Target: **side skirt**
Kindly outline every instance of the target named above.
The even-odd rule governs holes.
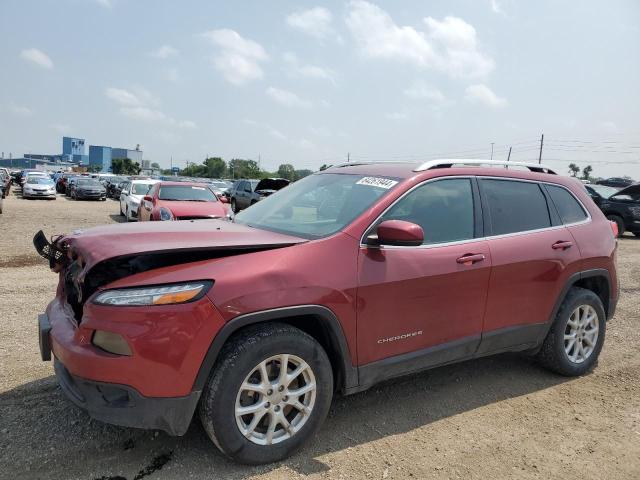
[[[514,352],[532,349],[540,345],[549,327],[547,323],[510,327],[489,332],[482,335],[476,335],[439,345],[395,356],[367,364],[359,367],[358,371],[360,382],[358,386],[346,390],[346,394],[356,393],[365,390],[382,381],[449,364],[505,352]]]

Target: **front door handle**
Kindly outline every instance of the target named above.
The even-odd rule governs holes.
[[[565,250],[573,246],[573,242],[569,241],[556,241],[552,246],[553,249],[560,249]]]
[[[480,262],[485,260],[485,255],[483,254],[466,254],[456,259],[456,262],[460,264],[469,265]]]

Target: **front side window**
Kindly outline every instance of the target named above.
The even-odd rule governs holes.
[[[421,226],[424,233],[424,244],[434,244],[466,240],[474,238],[474,206],[471,180],[467,178],[459,179],[446,179],[429,182],[415,189],[398,201],[377,223],[387,220],[404,220]]]
[[[538,183],[507,180],[481,179],[482,190],[488,204],[492,230],[492,235],[499,235],[547,228],[551,226],[551,219],[546,199]]]
[[[326,237],[343,229],[385,194],[393,190],[399,182],[397,178],[377,177],[349,174],[323,173],[308,176],[292,184],[275,195],[268,196],[248,209],[241,211],[235,218],[236,223],[311,239]]]
[[[563,188],[558,186],[546,185],[547,190],[553,201],[564,224],[569,224],[584,221],[587,217],[587,215],[579,202],[575,199],[573,195]]]

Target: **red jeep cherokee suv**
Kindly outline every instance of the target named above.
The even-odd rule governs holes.
[[[39,336],[43,360],[55,357],[55,372],[66,395],[96,419],[124,426],[161,429],[173,435],[184,435],[196,410],[208,435],[222,452],[242,463],[266,463],[288,456],[319,430],[335,392],[356,393],[386,379],[445,364],[508,351],[522,351],[536,356],[542,364],[561,375],[581,375],[593,367],[603,345],[607,320],[613,316],[618,295],[615,261],[617,245],[613,228],[577,180],[559,176],[545,166],[484,161],[444,160],[419,165],[381,163],[341,165],[302,179],[235,216],[235,221],[151,222],[103,226],[62,236],[49,243],[40,231],[33,242],[60,278],[56,296],[39,319]]]

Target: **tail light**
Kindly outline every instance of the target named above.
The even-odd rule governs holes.
[[[614,237],[616,237],[617,238],[619,234],[619,231],[617,223],[613,221],[609,221]]]

